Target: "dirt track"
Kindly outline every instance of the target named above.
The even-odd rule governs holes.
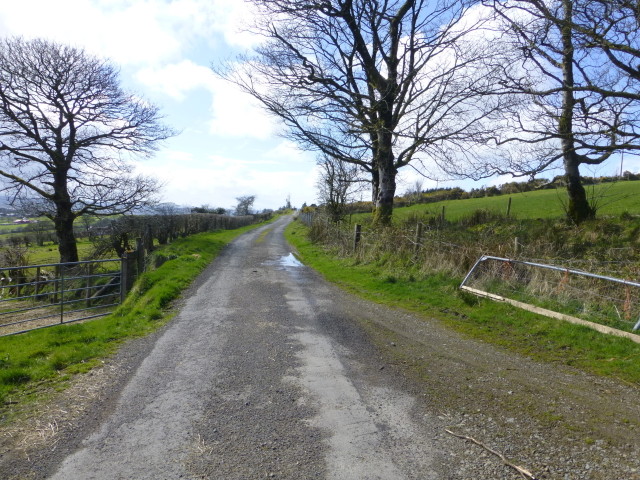
[[[637,441],[640,424],[639,391],[634,387],[588,376],[568,368],[540,364],[464,338],[431,321],[357,299],[328,284],[292,257],[282,237],[285,219],[239,238],[210,266],[182,302],[179,315],[158,334],[130,343],[100,370],[79,379],[70,389],[18,428],[4,431],[0,448],[0,478],[113,479],[204,478],[451,479],[515,479],[523,477],[487,449],[493,449],[543,479],[640,479],[640,453]],[[478,440],[483,446],[450,435],[446,430]]]

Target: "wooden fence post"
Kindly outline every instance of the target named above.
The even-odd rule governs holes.
[[[147,252],[152,252],[154,248],[153,243],[153,236],[152,229],[150,224],[147,224],[145,229],[144,240],[145,248]]]
[[[508,204],[506,213],[506,217],[509,218],[510,216],[511,207],[512,203],[512,197],[509,197],[508,202]]]
[[[442,206],[441,221],[441,225],[444,226],[445,222],[445,205]]]
[[[361,240],[361,227],[360,223],[355,225],[354,233],[353,248],[355,252]]]
[[[122,257],[121,262],[121,269],[120,276],[121,274],[120,285],[120,297],[121,303],[125,301],[130,285],[130,269],[129,256],[127,252],[125,252]]]
[[[416,229],[416,233],[414,247],[414,255],[417,255],[420,249],[422,240],[423,232],[423,225],[420,221],[419,223],[418,221]]]
[[[145,251],[144,244],[142,238],[136,238],[136,251],[137,269],[136,273],[138,277],[144,272],[145,260]]]

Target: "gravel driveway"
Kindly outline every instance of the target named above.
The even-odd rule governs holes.
[[[0,477],[71,479],[247,479],[270,478],[305,479],[523,479],[513,466],[519,465],[539,479],[640,479],[640,453],[637,441],[640,423],[640,396],[637,387],[586,375],[569,368],[538,363],[462,337],[431,321],[360,300],[330,285],[294,258],[281,233],[289,219],[283,219],[242,236],[223,251],[186,295],[174,320],[155,335],[128,343],[104,368],[82,378],[21,430],[4,436],[0,448]]]

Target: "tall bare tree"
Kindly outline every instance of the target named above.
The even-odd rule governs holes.
[[[618,151],[633,148],[638,138],[638,110],[627,94],[632,91],[630,83],[611,70],[607,57],[578,27],[579,13],[592,0],[520,0],[516,1],[484,0],[485,4],[491,6],[502,23],[503,36],[501,40],[508,50],[511,59],[503,70],[503,93],[519,94],[527,98],[518,109],[504,111],[513,128],[507,136],[494,135],[500,145],[519,144],[519,148],[505,155],[502,160],[486,163],[474,170],[485,176],[502,173],[532,176],[561,162],[564,168],[568,197],[567,215],[575,222],[579,223],[595,216],[595,208],[589,202],[580,177],[580,165],[600,165]],[[606,23],[611,20],[602,18],[597,22]]]
[[[499,99],[477,103],[478,93],[492,88],[492,83],[486,74],[474,74],[485,54],[465,39],[467,32],[477,26],[465,14],[474,1],[461,0],[252,0],[261,10],[260,20],[253,30],[265,39],[253,56],[245,56],[219,73],[255,97],[270,112],[284,121],[288,136],[304,147],[359,166],[370,173],[374,192],[375,210],[374,221],[384,224],[390,222],[396,188],[396,175],[401,168],[450,153],[445,144],[467,141],[470,136],[486,134],[485,126],[481,121],[490,110],[498,108]]]
[[[61,262],[73,262],[79,260],[73,228],[75,219],[82,215],[108,215],[128,212],[150,200],[159,188],[158,183],[150,178],[133,175],[133,168],[126,158],[127,154],[147,155],[156,150],[158,143],[175,133],[162,124],[158,108],[123,90],[120,85],[118,71],[110,62],[92,56],[80,49],[39,39],[31,40],[13,38],[0,40],[0,176],[4,181],[4,190],[12,190],[14,200],[20,201],[36,213],[45,215],[53,221],[58,241]]]

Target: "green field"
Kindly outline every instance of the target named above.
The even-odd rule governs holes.
[[[357,251],[352,250],[352,229],[343,224],[342,234],[320,221],[310,230],[296,222],[287,230],[288,238],[297,247],[304,262],[321,272],[326,278],[363,297],[393,306],[399,306],[441,321],[464,334],[546,361],[566,363],[595,374],[615,376],[636,385],[640,384],[639,345],[629,340],[607,336],[586,328],[543,317],[502,304],[474,297],[458,289],[461,280],[479,256],[487,254],[501,256],[521,255],[529,259],[552,259],[553,263],[571,262],[586,270],[620,278],[636,279],[640,264],[640,181],[625,181],[586,187],[597,208],[597,219],[577,226],[565,221],[566,190],[542,190],[524,193],[414,205],[394,209],[393,219],[398,229],[376,229],[368,226],[371,214],[352,215],[351,222],[363,223],[363,242]],[[415,221],[427,222],[437,227],[425,229],[420,253],[410,244],[415,235]],[[444,208],[446,224],[431,221],[441,215]],[[473,215],[480,211],[488,211],[497,215]],[[510,198],[511,203],[510,216],[505,218]],[[308,239],[308,233],[320,243],[314,243]],[[514,242],[520,250],[514,254]]]
[[[394,209],[394,220],[399,221],[411,216],[427,214],[440,215],[444,205],[446,221],[456,221],[478,209],[484,209],[505,215],[511,197],[511,205],[510,216],[518,219],[557,218],[564,216],[564,206],[567,201],[566,191],[562,189],[551,189],[506,195],[458,200],[450,200],[427,204],[419,204],[408,207]],[[640,181],[624,181],[616,183],[607,183],[586,187],[589,198],[593,200],[598,209],[597,214],[602,216],[617,215],[626,212],[635,215],[640,215]]]
[[[28,249],[27,254],[28,263],[32,265],[40,265],[45,264],[58,263],[60,258],[57,245],[50,244],[38,247],[33,246]],[[82,261],[90,257],[94,247],[90,241],[86,239],[82,239],[77,242],[79,256]],[[116,255],[114,252],[113,254],[114,258]]]

